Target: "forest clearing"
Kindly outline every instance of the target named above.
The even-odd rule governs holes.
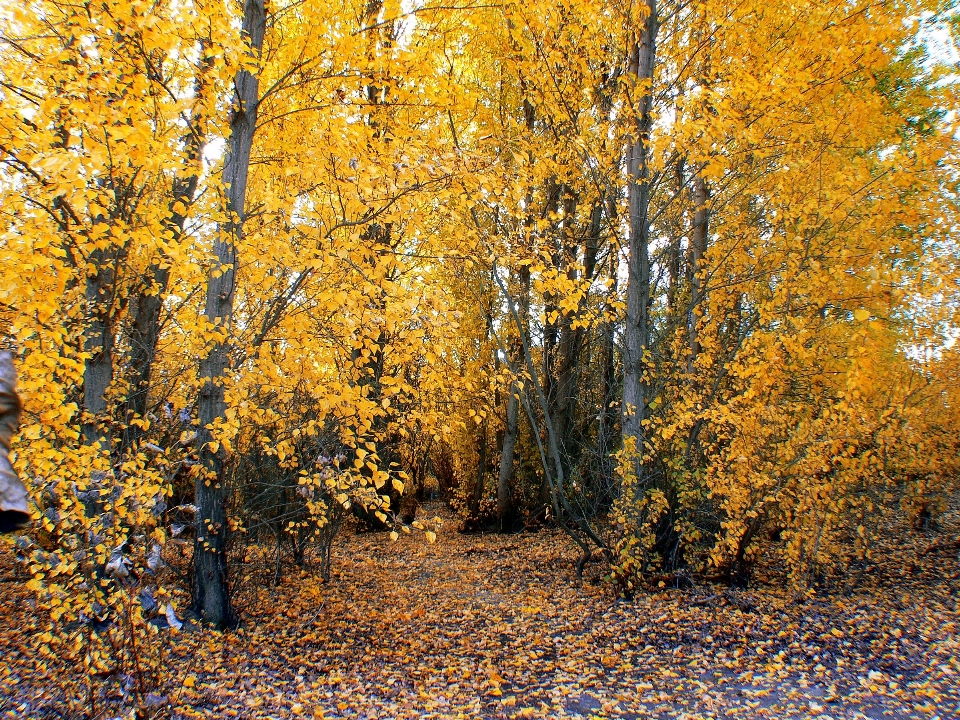
[[[957,646],[960,444],[960,0],[0,0],[0,694],[3,717],[75,720],[306,717],[960,718]]]
[[[462,535],[446,523],[435,545],[408,538],[394,544],[381,533],[347,534],[335,549],[333,580],[325,585],[314,572],[302,571],[272,588],[258,577],[243,580],[236,596],[244,621],[239,632],[223,635],[192,625],[171,639],[163,662],[171,667],[164,686],[153,689],[154,717],[193,718],[720,718],[924,719],[960,717],[960,558],[955,547],[940,547],[928,536],[890,544],[863,587],[852,593],[786,593],[773,582],[745,592],[709,584],[681,589],[663,589],[629,600],[614,597],[593,572],[579,585],[572,570],[576,554],[557,530],[511,535]],[[55,660],[36,664],[38,623],[22,592],[12,598],[5,587],[0,627],[5,662],[0,718],[63,718],[63,673],[82,683],[81,674]],[[105,700],[122,698],[119,674],[106,687]],[[956,534],[957,520],[951,515],[949,529]]]

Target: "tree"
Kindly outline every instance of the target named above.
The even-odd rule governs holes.
[[[198,439],[205,473],[196,482],[196,541],[194,553],[194,606],[207,621],[217,626],[229,626],[235,623],[227,581],[226,542],[228,532],[224,464],[226,453],[212,432],[217,422],[226,418],[225,392],[222,379],[228,363],[228,340],[233,312],[237,266],[237,246],[243,234],[246,194],[260,99],[259,80],[249,69],[241,67],[237,72],[223,171],[226,220],[213,243],[214,263],[211,268],[207,285],[205,316],[214,336],[207,355],[200,367],[201,388],[198,409],[200,424]],[[241,30],[248,41],[255,62],[262,51],[266,26],[266,14],[263,0],[245,0]]]

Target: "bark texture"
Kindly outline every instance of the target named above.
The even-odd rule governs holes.
[[[644,356],[648,348],[650,335],[650,284],[649,215],[650,193],[649,142],[652,119],[652,85],[655,61],[655,46],[658,24],[655,0],[647,0],[645,17],[632,53],[630,68],[639,97],[634,98],[639,113],[635,136],[630,148],[628,164],[629,186],[628,191],[630,236],[629,240],[630,254],[628,274],[626,322],[624,332],[624,373],[622,403],[624,443],[631,441],[639,452],[643,451],[643,428],[649,389],[644,377]]]
[[[694,216],[690,249],[691,307],[688,330],[689,342],[689,372],[693,372],[695,362],[701,350],[699,335],[699,320],[702,313],[700,306],[704,298],[702,271],[704,257],[707,251],[708,239],[708,189],[701,175],[697,173],[694,178],[693,185]]]
[[[507,531],[513,523],[516,510],[513,497],[514,485],[516,447],[519,435],[520,388],[514,380],[510,386],[506,411],[506,420],[502,445],[497,487],[497,518],[500,531]],[[529,333],[530,273],[529,266],[523,265],[516,270],[516,290],[519,300],[517,335],[507,359],[511,370],[518,370],[524,365],[524,347]],[[523,105],[524,124],[529,134],[534,131],[536,115],[534,105],[524,96]],[[533,218],[529,210],[524,223],[525,232],[529,234],[533,226]],[[532,208],[532,197],[529,191],[526,197],[526,208]]]
[[[84,338],[84,351],[89,355],[85,361],[83,391],[84,418],[82,428],[85,440],[90,445],[100,444],[104,450],[112,450],[111,432],[103,426],[108,422],[106,393],[113,378],[113,353],[114,339],[110,321],[112,301],[111,296],[115,288],[116,260],[116,248],[111,247],[107,249],[98,249],[91,252],[90,263],[95,270],[87,277],[85,289],[88,319],[88,325]]]
[[[226,544],[227,534],[225,452],[223,446],[214,442],[210,429],[212,423],[226,414],[223,375],[228,363],[229,344],[226,338],[215,343],[200,364],[200,376],[203,381],[198,408],[200,424],[199,441],[201,462],[205,472],[195,485],[196,537],[194,557],[193,607],[207,622],[220,627],[234,625],[236,619],[231,605],[227,573]],[[231,219],[220,231],[213,245],[215,262],[208,280],[205,313],[207,319],[229,333],[234,305],[237,242],[242,238],[246,190],[259,101],[259,82],[257,77],[245,69],[238,71],[235,80],[235,95],[223,172],[223,183],[227,193],[226,204]],[[259,54],[262,49],[266,23],[264,0],[245,0],[242,27],[254,53]]]
[[[516,445],[519,437],[520,425],[519,421],[520,405],[519,394],[522,390],[514,380],[511,384],[507,401],[506,418],[497,486],[497,516],[501,531],[508,530],[512,524],[516,510],[513,500]],[[524,342],[529,333],[529,317],[530,271],[528,266],[520,266],[516,272],[516,291],[518,298],[519,311],[518,316],[520,322],[516,329],[517,333],[510,349],[509,364],[511,370],[519,372],[524,362]]]

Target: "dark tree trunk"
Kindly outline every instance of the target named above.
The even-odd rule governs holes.
[[[231,605],[227,573],[226,544],[227,535],[225,449],[213,439],[210,429],[211,423],[225,416],[224,373],[228,360],[229,339],[225,338],[215,343],[200,365],[200,376],[203,382],[199,400],[200,427],[198,441],[204,474],[196,482],[195,503],[197,507],[194,564],[193,606],[207,622],[220,627],[234,625],[236,619]],[[258,78],[246,70],[239,70],[235,79],[235,94],[223,173],[227,196],[226,209],[232,219],[221,229],[212,247],[216,261],[208,278],[205,314],[208,321],[228,333],[232,322],[236,272],[236,245],[242,236],[246,193],[253,139],[256,128],[259,93]],[[264,0],[245,0],[242,28],[255,54],[262,51],[266,22]]]
[[[512,524],[516,509],[513,502],[513,482],[516,446],[519,435],[519,416],[520,402],[517,394],[522,390],[512,381],[507,403],[506,424],[502,449],[497,488],[497,515],[500,531],[507,531]],[[529,266],[523,265],[517,271],[517,283],[519,298],[519,316],[521,321],[509,360],[512,368],[522,368],[524,355],[524,339],[520,334],[528,337],[530,277]]]
[[[476,477],[471,500],[470,513],[473,518],[479,520],[481,506],[484,490],[484,484],[487,462],[487,420],[484,418],[478,428],[478,434],[477,438],[478,448],[478,464]]]
[[[169,258],[161,257],[148,268],[144,284],[139,294],[131,303],[132,322],[129,329],[130,353],[124,435],[122,439],[121,456],[136,447],[143,437],[143,429],[140,424],[130,422],[146,416],[149,391],[160,328],[160,319],[170,277]],[[187,208],[192,204],[198,183],[198,172],[204,138],[203,123],[203,111],[198,105],[194,110],[188,133],[184,141],[188,171],[184,176],[176,177],[173,182],[170,215],[166,226],[176,239],[183,237]],[[196,84],[197,97],[202,97],[204,82],[203,75],[209,67],[210,60],[203,58]]]
[[[598,422],[597,443],[597,450],[601,465],[601,482],[610,489],[610,497],[605,500],[606,504],[613,502],[613,465],[612,454],[615,449],[615,414],[612,406],[616,400],[615,373],[615,322],[609,321],[604,324],[601,387],[601,405]],[[617,255],[611,251],[609,272],[613,283],[609,291],[612,297],[616,295],[617,287]],[[611,311],[608,305],[607,312]]]
[[[563,464],[563,475],[569,478],[578,452],[579,442],[574,436],[574,413],[577,404],[579,360],[584,333],[582,328],[573,326],[574,317],[567,312],[560,317],[552,393],[548,396],[551,402],[550,412],[555,425]],[[576,204],[576,197],[568,191],[564,198],[564,227],[561,235],[559,272],[566,268],[567,278],[574,283],[579,279],[576,265],[578,249],[572,237]]]
[[[615,424],[616,419],[613,407],[617,399],[615,367],[615,353],[616,321],[608,320],[603,327],[603,353],[601,383],[602,406],[598,423],[598,433],[597,446],[602,465],[602,471],[610,487],[613,488],[613,460],[611,456],[617,445]],[[612,304],[609,298],[616,298],[619,285],[618,281],[619,261],[617,253],[612,250],[609,254],[607,272],[612,284],[608,292],[608,299],[605,309],[608,317],[612,311]],[[608,193],[606,200],[608,216],[612,225],[618,220],[616,198],[613,193]]]
[[[168,268],[154,264],[148,271],[149,282],[147,287],[131,304],[133,315],[129,330],[130,352],[128,380],[128,393],[125,415],[125,424],[121,448],[121,456],[139,444],[144,432],[139,420],[146,416],[149,389],[159,332],[160,317],[170,273]]]
[[[516,448],[520,427],[519,421],[520,401],[518,395],[521,391],[515,382],[511,382],[507,404],[506,419],[497,486],[497,516],[500,532],[509,530],[515,518],[516,510],[514,503],[514,471]],[[528,265],[522,265],[516,271],[520,325],[508,359],[511,370],[522,368],[524,363],[524,344],[529,342],[529,311],[530,271]],[[523,103],[524,124],[528,133],[532,133],[535,126],[535,108],[525,96]],[[532,205],[532,195],[528,192],[526,198],[527,213],[524,224],[528,234],[533,226],[533,218],[530,209]]]
[[[559,336],[560,326],[556,317],[558,310],[553,293],[544,293],[544,311],[543,340],[540,378],[547,404],[540,410],[545,414],[544,423],[551,423],[556,408],[557,396],[555,372],[556,352]],[[566,189],[563,184],[558,184],[554,177],[547,181],[545,191],[546,195],[542,218],[548,219],[558,210],[560,200]],[[552,237],[551,242],[553,246],[552,265],[561,271],[564,263],[564,254],[562,238]],[[540,502],[547,508],[551,503],[551,490],[549,480],[545,473],[540,488]],[[554,475],[561,472],[561,468],[553,468]]]
[[[516,394],[519,390],[515,383],[511,383],[507,403],[505,427],[498,478],[497,491],[497,518],[500,531],[507,531],[512,523],[514,514],[513,501],[513,478],[515,454],[519,424],[518,420],[519,402]]]
[[[681,250],[682,220],[671,224],[667,261],[669,280],[667,291],[667,304],[671,325],[676,322],[678,297],[681,283]],[[684,160],[680,157],[675,166],[677,202],[682,206],[684,190],[685,190],[684,169],[685,165]]]
[[[689,359],[688,372],[693,375],[696,360],[701,350],[699,335],[699,321],[702,314],[701,305],[704,299],[702,271],[704,258],[708,248],[708,229],[709,213],[707,205],[709,196],[707,186],[699,172],[694,176],[693,186],[694,218],[691,236],[690,261],[691,293],[691,308],[688,329]]]

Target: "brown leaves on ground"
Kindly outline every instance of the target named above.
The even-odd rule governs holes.
[[[447,523],[436,545],[411,536],[391,543],[384,534],[347,535],[337,543],[334,580],[326,586],[308,572],[287,580],[278,588],[261,586],[239,598],[245,627],[228,635],[202,630],[176,635],[168,662],[172,680],[162,692],[169,704],[156,711],[178,718],[453,718],[460,717],[649,718],[941,718],[960,717],[960,692],[956,553],[937,548],[923,556],[924,567],[894,586],[874,587],[847,596],[797,595],[766,589],[737,592],[715,588],[662,592],[627,601],[614,598],[606,584],[575,585],[571,570],[575,554],[557,532],[515,536],[461,536]],[[0,718],[64,717],[56,680],[60,669],[35,662],[31,653],[33,620],[28,598],[5,556]],[[904,549],[891,562],[907,568],[931,543]]]

